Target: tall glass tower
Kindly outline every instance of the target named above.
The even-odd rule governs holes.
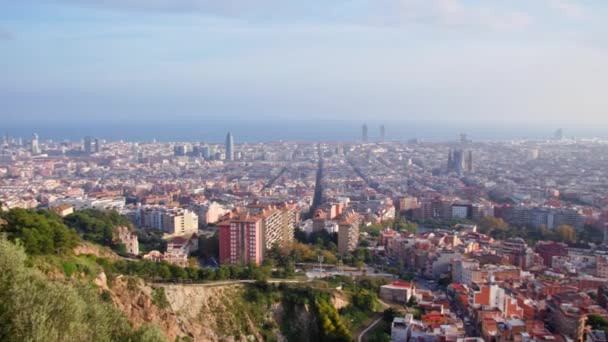
[[[362,127],[362,142],[365,143],[368,141],[368,129],[367,124],[364,124]]]
[[[226,137],[225,147],[226,151],[226,160],[233,161],[234,159],[234,143],[232,134],[229,131]]]

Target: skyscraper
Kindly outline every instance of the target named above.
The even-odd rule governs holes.
[[[473,172],[473,155],[472,151],[468,151],[465,158],[465,171],[470,173]]]
[[[201,151],[203,158],[208,159],[210,159],[211,155],[211,150],[209,146],[205,144],[201,147]]]
[[[385,140],[385,136],[386,130],[385,132],[385,127],[386,126],[382,125],[380,127],[380,139],[383,143]]]
[[[365,143],[368,141],[368,129],[367,124],[363,124],[362,129],[362,142]]]
[[[467,134],[463,133],[461,133],[460,136],[460,142],[461,144],[465,144],[469,143],[469,141],[467,137]]]
[[[90,154],[91,154],[93,150],[92,147],[92,138],[89,136],[88,136],[84,138],[84,149],[85,153]]]
[[[33,136],[31,143],[31,151],[32,155],[37,155],[41,153],[40,147],[39,144],[39,138],[37,133],[34,133]]]
[[[233,161],[234,159],[234,143],[232,134],[229,131],[226,137],[225,150],[226,148],[226,160]]]
[[[465,158],[464,151],[459,149],[457,150],[452,150],[450,149],[448,157],[448,172],[455,172],[459,174],[462,174],[465,168]]]
[[[98,138],[96,138],[95,141],[95,153],[99,153],[100,152],[102,148],[101,144],[102,144],[101,140]]]
[[[563,140],[564,138],[564,134],[562,129],[560,128],[556,130],[554,134],[554,139],[557,140]]]

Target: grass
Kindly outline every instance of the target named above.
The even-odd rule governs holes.
[[[165,289],[162,287],[154,287],[153,286],[151,295],[153,304],[162,309],[166,308],[169,306],[169,302],[166,296]]]
[[[76,277],[83,278],[86,280],[93,280],[97,275],[103,271],[103,268],[97,264],[94,256],[82,255],[65,255],[61,256],[55,255],[46,255],[44,256],[32,256],[29,261],[32,265],[46,274],[61,273],[67,278]]]

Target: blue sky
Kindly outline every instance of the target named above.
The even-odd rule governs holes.
[[[558,121],[595,124],[608,122],[608,20],[608,3],[604,0],[575,1],[571,0],[297,0],[0,0],[0,116],[17,123],[38,120],[103,120],[172,118],[195,119],[371,119],[402,120]]]

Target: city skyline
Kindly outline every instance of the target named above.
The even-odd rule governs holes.
[[[412,140],[431,142],[443,142],[463,139],[457,136],[465,132],[476,141],[543,140],[555,138],[556,130],[561,129],[563,137],[569,139],[593,139],[604,140],[608,139],[608,133],[600,126],[589,128],[573,125],[560,125],[564,122],[553,122],[534,125],[523,123],[514,123],[510,124],[469,122],[449,123],[442,123],[418,121],[388,121],[304,120],[295,122],[282,120],[236,121],[189,121],[176,120],[172,121],[149,121],[138,123],[130,121],[119,123],[47,123],[43,122],[18,124],[4,123],[2,136],[29,138],[33,132],[39,133],[42,140],[69,141],[82,141],[85,136],[97,137],[112,141],[120,141],[199,142],[225,144],[228,131],[239,137],[239,143],[254,143],[280,141],[323,142],[359,142],[362,138],[362,124],[372,127],[368,131],[369,142],[396,141],[406,142]],[[137,124],[137,131],[131,128]],[[384,137],[381,131],[384,126]]]

